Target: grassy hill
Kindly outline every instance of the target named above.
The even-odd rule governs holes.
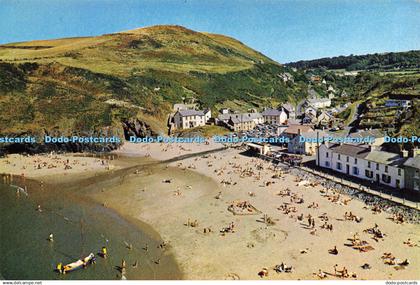
[[[0,45],[0,135],[41,134],[54,132],[63,134],[100,132],[107,131],[122,136],[123,127],[130,128],[136,120],[142,124],[142,133],[166,133],[167,116],[171,110],[172,104],[186,100],[198,102],[201,107],[219,107],[233,104],[239,108],[259,107],[276,104],[292,97],[295,101],[306,96],[305,82],[285,83],[278,75],[286,70],[283,66],[240,42],[227,36],[196,32],[179,26],[155,26],[94,37],[84,37],[14,43]],[[298,77],[298,72],[291,72]]]

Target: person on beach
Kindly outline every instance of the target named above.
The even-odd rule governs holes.
[[[122,259],[121,264],[121,270],[122,272],[125,271],[126,267],[126,263],[125,259]]]
[[[107,258],[107,249],[104,245],[101,250],[101,254],[103,258]]]
[[[321,279],[323,279],[327,277],[328,276],[324,273],[326,272],[323,272],[320,268],[318,272],[316,275]]]
[[[337,247],[335,245],[334,248],[329,250],[329,253],[335,255],[339,254],[338,253]]]

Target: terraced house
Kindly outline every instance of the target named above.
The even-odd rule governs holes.
[[[405,178],[403,165],[407,158],[398,154],[379,150],[375,146],[348,144],[324,144],[319,147],[316,159],[317,165],[341,173],[351,176],[396,188],[405,188]]]
[[[420,191],[420,154],[418,149],[417,148],[414,152],[413,157],[407,159],[407,160],[404,164],[405,182],[405,186],[406,188],[411,190]]]
[[[255,128],[257,124],[259,124],[263,123],[263,118],[261,114],[259,113],[244,113],[242,114],[231,114],[227,124],[230,129],[236,132],[237,131],[245,131],[250,130]]]
[[[273,109],[267,109],[262,112],[263,119],[264,117],[264,122],[270,124],[276,124],[280,125],[286,122],[288,118],[288,116],[286,112],[282,109],[281,110]]]

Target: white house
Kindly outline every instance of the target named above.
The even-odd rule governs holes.
[[[286,73],[278,74],[278,75],[284,82],[288,82],[289,81],[294,82],[293,76],[289,73],[285,72]]]
[[[314,117],[318,116],[317,115],[317,108],[311,107],[307,107],[304,112],[305,114],[309,114],[313,116]]]
[[[293,107],[293,105],[289,103],[286,103],[282,105],[283,110],[286,112],[289,119],[296,119],[296,109],[294,105]]]
[[[414,156],[409,158],[405,161],[404,165],[405,183],[405,187],[408,189],[420,192],[420,154],[418,149],[415,149],[413,155]]]
[[[277,124],[279,125],[283,124],[287,121],[288,117],[287,114],[283,108],[281,110],[273,109],[267,109],[262,112],[262,115],[265,123],[273,124]]]
[[[368,145],[340,144],[335,144],[329,145],[324,143],[319,147],[316,159],[317,165],[326,168],[345,174],[385,185],[396,188],[404,188],[404,169],[401,167],[406,159],[402,157],[398,154],[377,150]]]
[[[255,112],[253,113],[237,113],[219,114],[218,119],[218,124],[224,125],[234,131],[244,131],[253,129],[256,125],[261,124],[265,121],[261,113]]]
[[[327,108],[331,106],[331,99],[327,98],[311,98],[307,100],[307,104],[310,106],[311,106],[316,109],[323,108]]]
[[[174,125],[176,129],[185,129],[192,128],[200,126],[204,126],[206,123],[211,117],[211,113],[210,109],[209,109],[202,111],[187,109],[188,110],[181,109],[176,112],[173,118],[174,118]]]
[[[318,131],[312,131],[304,132],[290,140],[288,144],[288,152],[298,154],[312,155],[316,154],[317,147],[319,144],[316,139],[321,139],[328,136],[328,134],[322,131],[316,130]]]
[[[329,126],[332,121],[334,121],[334,116],[330,113],[324,110],[323,110],[319,116],[317,116],[316,120],[317,124],[324,126]]]

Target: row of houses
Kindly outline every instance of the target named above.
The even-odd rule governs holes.
[[[225,126],[235,132],[242,131],[246,131],[254,129],[258,124],[264,124],[262,123],[282,125],[288,120],[288,114],[284,108],[279,109],[266,109],[261,113],[257,112],[243,113],[229,113],[229,110],[223,109],[221,114],[218,115],[217,120],[217,124]]]
[[[216,124],[225,126],[233,131],[245,131],[253,129],[259,124],[267,123],[268,124],[276,124],[280,125],[285,123],[288,119],[290,114],[294,117],[294,108],[291,106],[289,110],[283,107],[280,109],[266,109],[261,113],[254,111],[255,112],[239,113],[231,113],[229,109],[225,108],[220,110],[220,113],[215,120]],[[174,106],[175,112],[171,119],[170,123],[172,124],[173,129],[185,129],[203,126],[209,122],[211,118],[211,110],[209,109],[202,110],[190,109],[186,104],[175,104]]]
[[[316,130],[310,125],[297,125],[293,127],[298,130],[298,134],[293,137],[289,136],[290,140],[288,144],[288,152],[290,153],[307,155],[311,156],[316,154],[317,149],[320,145],[319,140],[323,138],[330,137],[334,137],[334,139],[339,140],[352,139],[361,141],[364,138],[370,138],[371,140],[368,144],[375,146],[379,146],[383,144],[385,140],[385,136],[381,131],[377,130],[371,130],[361,131],[354,133],[349,134],[345,133],[329,132],[321,130]]]
[[[232,112],[227,108],[221,109],[219,115],[214,119],[214,123],[225,126],[233,131],[245,131],[253,129],[256,125],[264,123],[281,125],[285,124],[289,120],[296,120],[296,107],[289,103],[285,103],[280,108],[276,109],[269,108],[265,109],[260,113],[255,110],[244,113]],[[209,122],[211,118],[211,109],[197,110],[197,104],[174,104],[174,112],[170,120],[171,129],[185,129],[203,126]],[[312,108],[313,111],[316,115],[316,109]],[[315,104],[314,106],[319,106],[319,104]]]
[[[405,150],[402,155],[394,153],[380,150],[378,146],[358,144],[332,144],[324,143],[319,146],[316,157],[316,162],[318,166],[351,176],[370,181],[376,183],[399,189],[405,188],[413,190],[420,191],[420,152],[415,150],[412,157],[408,157],[408,154]]]

